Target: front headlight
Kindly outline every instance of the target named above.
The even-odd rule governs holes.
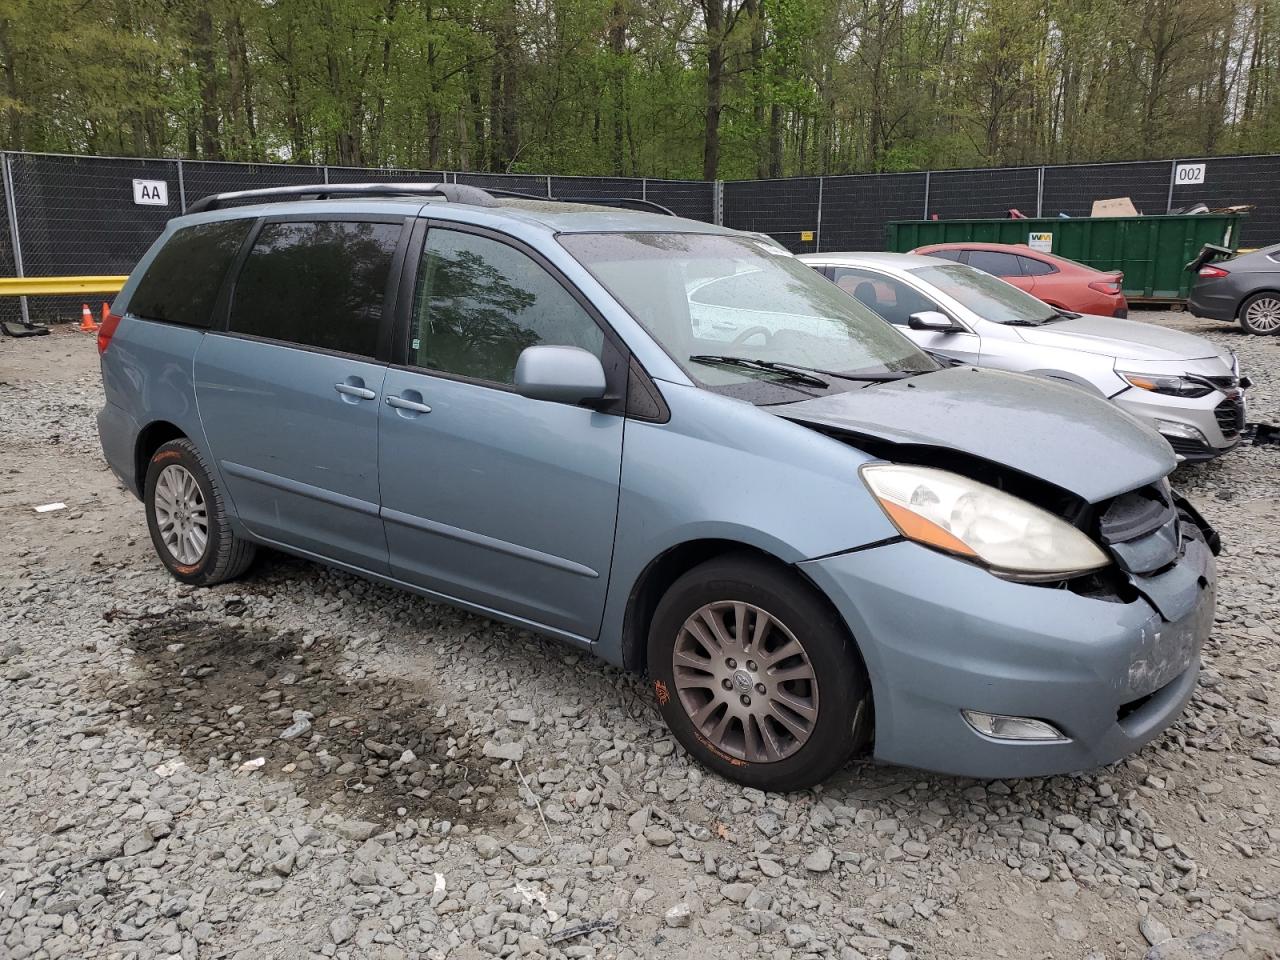
[[[1117,371],[1118,375],[1132,386],[1159,394],[1188,398],[1200,398],[1214,391],[1214,387],[1196,379],[1174,376],[1156,376],[1132,372]]]
[[[1055,516],[1027,502],[964,476],[933,468],[879,462],[862,467],[862,477],[886,513],[904,537],[927,546],[981,563],[996,574],[1013,580],[1040,581],[1065,579],[1108,566],[1108,557],[1084,533]]]

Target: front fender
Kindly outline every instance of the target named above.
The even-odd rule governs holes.
[[[627,421],[614,555],[598,653],[613,662],[620,662],[627,604],[638,579],[653,560],[675,547],[702,539],[740,543],[792,564],[895,537],[898,533],[860,479],[857,468],[875,458],[843,442],[750,405],[692,387],[661,384],[672,414],[668,424]]]

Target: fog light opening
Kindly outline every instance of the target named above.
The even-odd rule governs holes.
[[[1041,720],[1023,717],[991,714],[979,711],[966,709],[961,711],[966,722],[977,732],[990,738],[1015,741],[1065,742],[1069,739],[1051,724]]]
[[[1207,444],[1207,440],[1204,434],[1198,429],[1191,425],[1178,422],[1156,419],[1157,430],[1164,436],[1190,440]]]

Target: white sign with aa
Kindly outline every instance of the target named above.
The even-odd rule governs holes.
[[[133,179],[133,198],[135,204],[144,205],[157,205],[164,206],[168,205],[167,186],[167,181],[158,181],[138,179]]]
[[[1175,186],[1204,184],[1206,165],[1202,163],[1185,163],[1176,165],[1175,172]]]

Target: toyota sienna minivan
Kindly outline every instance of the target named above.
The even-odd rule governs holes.
[[[786,790],[820,782],[860,749],[888,762],[981,778],[1041,775],[1086,769],[1124,757],[1172,723],[1192,695],[1214,608],[1216,535],[1167,481],[1176,459],[1162,438],[1098,396],[1023,375],[937,364],[895,329],[775,244],[714,225],[645,212],[507,197],[455,184],[286,187],[206,198],[169,224],[126,283],[98,337],[106,400],[98,419],[103,450],[115,474],[142,500],[156,554],[176,579],[209,586],[243,574],[259,546],[282,550],[551,636],[648,675],[656,705],[682,745],[703,764],[744,785]],[[711,295],[716,332],[704,332]]]

